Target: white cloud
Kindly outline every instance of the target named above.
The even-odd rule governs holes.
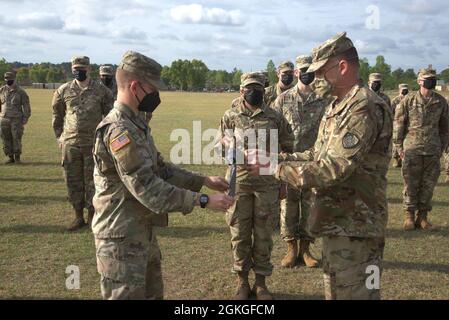
[[[16,28],[20,28],[27,29],[32,28],[46,30],[58,30],[62,29],[64,25],[64,21],[57,15],[52,13],[40,12],[35,12],[31,13],[19,14],[16,18],[12,19],[0,17],[0,24],[8,26],[13,26]]]
[[[227,11],[221,8],[206,8],[199,4],[190,4],[188,5],[181,5],[174,7],[170,10],[170,15],[173,20],[177,22],[184,23],[201,24],[224,25],[233,26],[244,25],[240,10],[233,10]]]

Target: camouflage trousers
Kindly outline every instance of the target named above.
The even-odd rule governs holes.
[[[400,162],[401,160],[398,150],[398,149],[393,143],[392,148],[392,158],[397,161]]]
[[[226,222],[230,228],[231,238],[231,244],[234,262],[232,272],[245,272],[253,269],[256,274],[267,276],[272,274],[273,266],[271,262],[271,254],[273,246],[273,242],[272,237],[275,215],[279,208],[279,186],[266,186],[250,187],[237,185],[236,200],[234,204],[228,211],[226,215]]]
[[[299,190],[289,187],[287,188],[287,198],[282,200],[280,205],[281,217],[281,237],[284,241],[288,241],[302,239],[313,241],[313,239],[306,230],[307,220],[309,215],[311,204],[311,190]]]
[[[163,284],[161,264],[161,254],[154,230],[148,234],[133,238],[107,239],[95,239],[96,249],[97,269],[101,276],[100,288],[103,299],[112,300],[155,300],[159,300],[163,299],[163,293],[164,289]]]
[[[449,150],[445,150],[447,151],[443,154],[444,160],[444,167],[446,175],[449,177]]]
[[[3,144],[3,150],[6,156],[21,155],[22,151],[22,142],[21,142],[24,130],[24,127],[22,122],[22,118],[0,118],[0,136],[2,140]]]
[[[407,152],[404,157],[402,170],[403,180],[404,178],[403,205],[405,211],[432,211],[431,201],[433,196],[433,192],[438,180],[440,173],[440,156],[434,155],[423,156],[419,155],[407,155]]]
[[[64,177],[68,192],[68,199],[74,209],[78,211],[86,208],[89,210],[93,210],[92,200],[95,193],[95,188],[93,180],[93,174],[94,164],[92,150],[92,146],[80,146],[64,143],[62,149],[62,162]]]
[[[376,300],[380,299],[380,279],[382,271],[382,267],[381,263],[383,258],[384,242],[384,238],[359,238],[339,236],[325,236],[323,239],[323,265],[325,296],[326,300]]]

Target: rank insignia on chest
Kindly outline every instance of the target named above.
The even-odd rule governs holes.
[[[350,149],[356,147],[360,141],[360,140],[357,136],[350,132],[349,132],[347,133],[346,133],[342,140],[342,144],[345,149]]]
[[[113,152],[116,152],[124,147],[130,143],[131,141],[128,135],[128,132],[124,132],[110,142],[110,146]]]

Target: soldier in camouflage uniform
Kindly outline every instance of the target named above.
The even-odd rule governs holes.
[[[117,85],[115,79],[114,70],[112,66],[108,65],[103,65],[99,67],[99,73],[101,81],[108,89],[110,89],[113,95],[114,100],[116,100],[117,96]]]
[[[396,109],[399,104],[405,97],[409,92],[408,84],[399,84],[399,95],[394,98],[391,103],[393,115],[394,117]],[[402,167],[402,160],[397,149],[396,148],[394,144],[393,146],[392,156],[393,160],[393,166],[396,167]]]
[[[162,87],[160,78],[161,66],[155,61],[137,52],[128,51],[124,55],[117,71],[118,96],[113,109],[97,127],[93,152],[95,164],[94,177],[96,194],[93,200],[96,212],[92,225],[92,229],[95,237],[97,268],[101,276],[101,291],[103,299],[163,299],[163,286],[161,266],[161,254],[153,228],[155,226],[168,226],[168,213],[177,211],[188,215],[197,204],[214,210],[226,211],[233,204],[233,199],[225,194],[216,194],[209,197],[198,193],[203,185],[215,190],[224,191],[229,187],[227,183],[222,177],[207,177],[187,171],[165,162],[156,148],[149,126],[138,114],[142,111],[153,112],[160,102],[158,89]]]
[[[389,97],[381,91],[382,85],[382,75],[379,73],[371,73],[369,76],[369,80],[368,85],[370,89],[377,93],[387,104],[391,109],[391,102]]]
[[[280,64],[277,69],[277,75],[279,80],[278,83],[272,86],[265,88],[265,94],[264,99],[265,103],[268,107],[272,107],[277,97],[283,92],[288,90],[294,86],[294,64],[289,61],[285,61]]]
[[[62,163],[65,181],[68,191],[68,199],[75,211],[75,219],[68,227],[68,231],[74,231],[86,225],[83,215],[84,208],[88,209],[88,223],[91,223],[94,212],[94,208],[92,204],[92,198],[94,194],[92,149],[95,129],[103,117],[107,115],[112,107],[113,99],[112,92],[99,81],[91,79],[88,75],[90,68],[89,58],[85,56],[72,57],[72,69],[75,79],[62,85],[55,91],[52,103],[54,132],[62,152]]]
[[[440,174],[440,158],[448,145],[449,133],[449,122],[448,105],[446,99],[434,91],[436,83],[436,71],[430,66],[426,69],[421,69],[418,74],[418,82],[420,89],[416,92],[408,94],[397,107],[395,115],[394,142],[403,162],[402,171],[404,182],[404,209],[406,213],[406,219],[404,225],[404,230],[412,230],[417,228],[430,230],[434,228],[427,219],[428,212],[432,210],[431,202],[434,188]],[[417,217],[415,222],[415,214],[417,210]]]
[[[350,39],[346,37],[346,33],[341,33],[325,42],[313,50],[313,62],[307,72],[315,72],[317,78],[323,78],[328,82],[335,100],[328,106],[322,119],[314,148],[303,153],[281,154],[279,158],[287,162],[281,162],[276,169],[276,178],[299,189],[312,187],[313,203],[308,221],[308,229],[312,236],[323,236],[323,268],[326,299],[380,299],[380,288],[371,282],[369,277],[374,269],[380,276],[387,218],[386,176],[391,153],[392,121],[391,110],[382,99],[360,81],[358,53]],[[248,169],[256,175],[261,165],[254,165]],[[306,162],[296,162],[299,160],[310,160]]]
[[[292,129],[294,136],[293,152],[303,152],[313,147],[318,133],[318,128],[326,106],[329,104],[330,100],[320,96],[309,87],[314,80],[314,73],[308,73],[307,70],[312,62],[312,56],[299,56],[296,60],[296,66],[295,75],[298,79],[296,86],[278,96],[274,104],[274,109],[284,115]],[[310,243],[314,240],[305,229],[310,208],[310,203],[311,191],[307,189],[303,189],[299,192],[292,187],[288,187],[287,192],[287,198],[281,201],[281,236],[283,240],[287,242],[288,250],[286,255],[281,262],[282,267],[293,268],[296,264],[298,259],[302,263],[309,267],[318,267],[318,262],[310,253],[309,249]],[[298,245],[297,240],[300,240],[299,255],[298,254]]]
[[[272,176],[256,177],[249,177],[244,165],[240,165],[237,170],[236,201],[226,214],[226,221],[230,228],[232,249],[234,259],[233,272],[238,274],[237,292],[234,298],[238,300],[247,300],[251,292],[248,277],[250,269],[254,270],[256,280],[252,290],[259,300],[270,300],[272,298],[264,279],[272,274],[273,266],[271,262],[271,253],[273,245],[272,236],[275,215],[279,208],[279,189],[280,185]],[[256,144],[256,138],[260,138],[257,142],[259,149],[270,150],[270,141],[275,138],[283,151],[292,150],[293,137],[288,124],[282,115],[267,106],[263,100],[264,76],[256,72],[243,74],[241,78],[241,96],[225,113],[221,121],[220,130],[222,139],[229,138],[230,134],[235,137],[237,145],[244,144],[245,151],[251,144],[251,138],[246,142],[243,137],[247,133],[252,136],[254,144]],[[275,130],[279,135],[273,137],[271,130]]]
[[[6,84],[0,88],[0,137],[2,138],[4,154],[10,158],[5,164],[19,163],[21,162],[20,158],[22,151],[22,144],[21,142],[25,126],[31,114],[29,98],[27,94],[16,82],[15,73],[13,72],[5,72],[4,77]]]

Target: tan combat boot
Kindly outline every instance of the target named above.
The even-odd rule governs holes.
[[[318,267],[319,263],[311,254],[309,250],[310,245],[311,241],[302,239],[300,242],[299,258],[303,260],[305,265],[310,268],[314,268]]]
[[[13,164],[15,162],[14,157],[15,156],[9,156],[9,160],[6,161],[5,164]]]
[[[281,262],[281,267],[286,268],[292,268],[296,265],[296,261],[298,253],[298,245],[296,240],[289,240],[291,241],[287,241],[287,247],[288,245],[287,253]]]
[[[93,209],[89,209],[88,212],[88,217],[87,222],[90,228],[92,226],[92,222],[95,212],[96,211],[92,208]]]
[[[84,227],[86,224],[84,220],[83,214],[83,210],[79,210],[75,211],[75,218],[72,222],[67,228],[68,231],[75,231]]]
[[[238,272],[238,276],[237,291],[234,297],[234,300],[248,300],[251,291],[248,279],[248,272]]]
[[[16,154],[15,156],[14,154],[14,159],[15,163],[20,164],[21,164],[21,162],[20,155]]]
[[[428,213],[424,211],[419,211],[417,215],[417,218],[415,224],[416,228],[426,230],[432,231],[437,229],[437,227],[432,225],[427,219],[427,215]]]
[[[266,277],[262,275],[258,274],[256,274],[256,278],[254,286],[252,291],[256,296],[257,300],[273,300],[273,298],[266,285],[265,280]]]
[[[414,230],[415,228],[415,219],[414,221],[415,215],[413,211],[406,211],[406,219],[403,226],[404,230],[409,231]]]

